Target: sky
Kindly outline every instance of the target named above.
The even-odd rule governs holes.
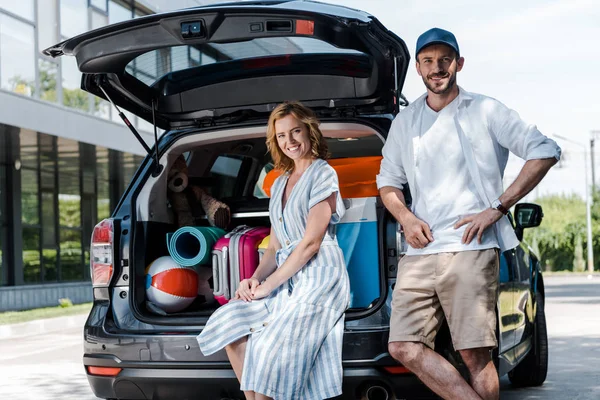
[[[466,65],[458,75],[458,83],[466,90],[494,97],[519,113],[524,120],[535,125],[547,136],[560,135],[579,143],[573,144],[561,139],[555,139],[565,154],[561,168],[554,167],[528,199],[552,193],[578,193],[583,199],[585,190],[584,145],[588,150],[591,130],[600,130],[600,34],[600,0],[505,0],[498,2],[474,0],[433,1],[411,0],[325,0],[330,3],[343,5],[369,12],[405,41],[411,54],[411,64],[403,91],[410,102],[425,92],[423,82],[414,69],[414,53],[417,36],[434,26],[452,31],[457,38]],[[511,156],[505,175],[506,185],[517,177],[523,162]],[[600,184],[600,133],[597,133],[596,152],[596,182]]]

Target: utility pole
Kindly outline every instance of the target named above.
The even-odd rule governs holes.
[[[590,275],[594,272],[594,265],[593,246],[591,212],[591,195],[589,186],[588,181],[588,169],[587,150],[585,144],[581,143],[559,135],[555,134],[553,136],[557,138],[577,145],[582,147],[584,152],[585,174],[585,186],[586,208],[586,217],[587,239],[587,259],[588,271]],[[593,166],[593,158],[591,163]]]
[[[594,160],[595,162],[594,153],[594,145],[595,139],[593,134],[592,133],[590,140],[590,147],[591,165],[592,185],[593,192],[595,189],[595,181],[596,183],[595,176],[595,169]]]
[[[595,169],[595,158],[594,151],[595,139],[596,135],[600,135],[600,130],[592,130],[590,136],[590,149],[591,163],[592,185],[593,192],[594,192],[596,188]]]

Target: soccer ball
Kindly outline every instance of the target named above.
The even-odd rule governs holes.
[[[151,263],[146,270],[146,291],[148,300],[163,310],[170,313],[181,311],[187,307],[195,300],[198,290],[198,274],[194,269],[178,265],[170,256],[162,256]]]

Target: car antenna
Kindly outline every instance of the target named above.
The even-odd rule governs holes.
[[[125,124],[130,130],[146,151],[148,155],[152,155],[153,151],[146,143],[139,133],[131,123],[124,113],[117,106],[112,100],[104,89],[102,85],[98,84],[98,86],[112,106],[117,110],[118,114]],[[158,155],[158,145],[157,130],[155,118],[154,98],[152,101],[152,112],[154,129],[155,147],[154,155],[156,166],[153,176],[158,176],[162,170],[163,165],[159,164]]]

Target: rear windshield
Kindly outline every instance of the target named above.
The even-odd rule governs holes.
[[[364,54],[356,50],[340,48],[318,39],[306,37],[275,37],[271,38],[258,38],[243,42],[225,43],[208,43],[195,46],[178,46],[151,51],[137,57],[127,65],[126,71],[150,87],[162,77],[168,73],[196,67],[235,60],[287,55],[304,54]]]

